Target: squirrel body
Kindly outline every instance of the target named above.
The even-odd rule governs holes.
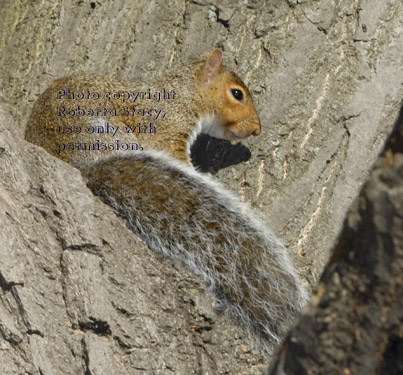
[[[214,50],[211,54],[179,66],[156,80],[148,83],[126,82],[88,75],[78,75],[62,78],[51,83],[34,105],[26,130],[26,139],[44,148],[53,155],[71,163],[86,162],[111,155],[116,150],[117,145],[112,151],[110,147],[100,153],[97,149],[99,142],[112,145],[118,139],[121,143],[136,144],[140,148],[166,151],[176,158],[189,163],[190,145],[201,131],[215,137],[232,141],[260,133],[260,123],[248,90],[241,80],[234,74],[222,67],[222,51]],[[137,129],[149,119],[148,113],[155,115],[152,119],[149,131],[156,131],[151,134],[139,132],[126,132],[127,128]],[[155,101],[153,94],[162,92],[170,98]],[[115,128],[119,129],[118,134],[112,135]],[[137,115],[144,110],[147,116]],[[67,144],[71,146],[67,149],[62,146]],[[97,130],[89,133],[88,128]]]
[[[240,79],[222,67],[222,51],[216,50],[181,68],[177,68],[152,84],[137,84],[136,89],[130,89],[134,84],[88,76],[73,76],[54,81],[35,103],[26,130],[26,139],[46,149],[49,153],[73,164],[80,169],[90,189],[105,202],[115,208],[127,221],[130,228],[142,237],[151,249],[183,264],[193,272],[202,276],[208,288],[216,298],[218,309],[226,312],[244,325],[252,335],[260,341],[262,347],[270,352],[283,336],[306,301],[306,293],[281,241],[257,219],[252,210],[212,179],[197,172],[190,164],[189,147],[200,131],[231,141],[260,133],[260,122],[247,89]],[[60,151],[60,144],[75,143],[93,143],[100,139],[110,141],[116,128],[131,126],[138,118],[108,116],[104,118],[72,117],[57,116],[58,107],[68,105],[73,108],[85,100],[77,98],[77,92],[90,97],[91,93],[104,91],[136,94],[162,88],[177,96],[160,105],[167,117],[157,123],[158,132],[151,135],[139,133],[122,133],[119,139],[123,142],[138,142],[143,151],[120,152],[114,149],[107,149],[103,152],[85,149]],[[103,133],[74,132],[76,127],[94,127],[94,122]],[[119,100],[104,99],[102,105],[121,110]],[[85,99],[88,106],[100,106],[100,99]],[[146,108],[150,103],[138,97],[140,107]],[[68,88],[71,99],[62,96]],[[60,92],[62,99],[56,98]]]

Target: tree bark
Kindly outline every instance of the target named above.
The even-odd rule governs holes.
[[[403,373],[403,212],[403,106],[402,111],[384,151],[376,163],[365,185],[349,212],[342,231],[330,260],[325,269],[311,304],[301,317],[299,323],[290,333],[279,354],[270,374],[310,374],[350,374],[365,375],[370,374],[397,375]]]
[[[34,101],[49,83],[57,78],[75,73],[93,73],[123,80],[147,80],[186,59],[217,47],[225,51],[225,64],[246,82],[254,98],[264,128],[261,135],[233,148],[209,138],[197,145],[209,153],[207,164],[218,179],[252,205],[285,242],[308,288],[314,288],[335,243],[347,210],[358,193],[392,128],[403,97],[403,36],[401,29],[403,6],[401,0],[343,0],[305,1],[299,0],[199,1],[81,1],[75,0],[27,1],[2,0],[0,4],[0,84],[14,120],[3,110],[0,134],[0,229],[0,287],[0,372],[6,374],[95,374],[99,373],[162,374],[258,374],[263,369],[264,358],[239,328],[213,312],[211,299],[198,279],[181,268],[151,254],[116,215],[90,194],[77,171],[22,140],[23,131]],[[250,160],[233,166],[234,155]],[[196,159],[201,149],[194,149]]]
[[[0,367],[0,375],[29,374],[45,375],[86,374],[223,374],[228,373],[261,374],[264,358],[242,331],[224,316],[214,314],[213,298],[207,294],[201,280],[186,270],[154,254],[126,226],[125,222],[90,192],[83,181],[79,171],[19,137],[7,107],[0,101]]]

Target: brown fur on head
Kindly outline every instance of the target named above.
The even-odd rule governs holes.
[[[224,69],[222,65],[223,57],[222,50],[216,49],[210,53],[201,55],[201,59],[206,59],[199,71],[198,79],[204,94],[210,96],[214,114],[219,121],[222,127],[220,134],[215,133],[214,136],[228,140],[232,140],[260,134],[261,128],[260,121],[255,110],[249,91],[242,81],[233,73]]]

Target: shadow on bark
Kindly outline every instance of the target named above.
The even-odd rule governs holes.
[[[350,209],[332,256],[326,267],[313,299],[277,354],[268,374],[347,374],[366,374],[396,375],[403,373],[403,185],[403,106],[393,131],[359,196]]]

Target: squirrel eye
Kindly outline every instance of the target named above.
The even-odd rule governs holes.
[[[231,93],[234,98],[239,101],[242,101],[243,97],[243,92],[241,90],[237,89],[231,89]]]

